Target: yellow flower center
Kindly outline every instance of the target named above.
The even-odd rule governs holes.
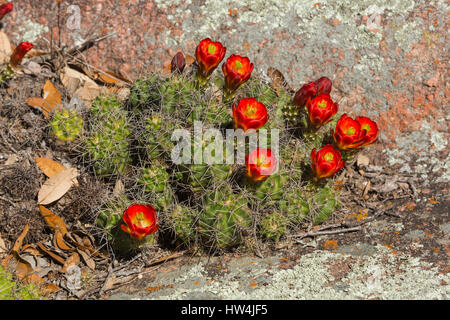
[[[346,130],[346,134],[349,135],[353,135],[355,132],[356,131],[354,127],[350,127]]]
[[[235,61],[235,70],[236,68],[239,72],[240,68],[241,70],[243,66],[241,62],[239,61]]]
[[[326,100],[322,100],[322,101],[318,103],[318,107],[322,109],[328,108],[327,107],[327,102]]]
[[[260,155],[257,159],[256,164],[258,167],[267,165],[268,160],[266,156],[264,155]]]
[[[247,116],[252,117],[256,114],[257,110],[256,106],[248,104],[246,108],[246,112],[245,112]]]
[[[370,131],[370,125],[368,124],[364,124],[363,123],[362,128],[364,131],[365,129],[368,134]]]
[[[209,54],[213,54],[215,53],[217,49],[215,45],[211,44],[209,44],[208,47],[208,52]]]
[[[329,152],[324,155],[324,159],[327,163],[328,162],[332,161],[334,157],[332,153],[330,152]]]
[[[143,213],[144,212],[137,212],[133,220],[132,219],[133,224],[134,224],[140,227],[144,227],[144,228],[149,226],[150,225],[148,220],[145,217]]]

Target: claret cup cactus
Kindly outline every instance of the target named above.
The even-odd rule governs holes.
[[[208,38],[201,41],[195,50],[196,63],[187,66],[181,51],[172,59],[171,76],[151,74],[135,82],[127,101],[121,103],[112,95],[98,97],[93,103],[85,124],[83,138],[84,153],[96,175],[109,181],[118,177],[125,179],[124,195],[116,198],[99,213],[98,226],[107,231],[116,252],[135,250],[144,239],[171,239],[170,243],[190,247],[202,247],[206,249],[227,250],[244,245],[256,237],[269,242],[281,241],[292,230],[325,222],[339,206],[339,191],[333,189],[332,178],[345,166],[344,153],[349,149],[359,149],[374,142],[379,134],[376,123],[366,117],[358,117],[354,120],[345,115],[337,122],[338,105],[331,96],[332,82],[328,77],[323,77],[303,85],[294,96],[283,87],[275,87],[252,75],[253,65],[248,57],[233,55],[226,57],[226,47]],[[62,138],[70,140],[79,125],[75,120],[62,125],[55,122],[54,131]],[[139,207],[133,204],[148,203]]]

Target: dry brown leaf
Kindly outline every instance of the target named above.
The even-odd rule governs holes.
[[[281,88],[285,88],[289,87],[282,73],[278,69],[271,67],[269,67],[267,73],[269,77],[271,80],[271,84],[279,96]]]
[[[60,74],[60,77],[61,81],[66,89],[73,95],[76,91],[78,89],[88,83],[92,85],[96,85],[95,81],[94,81],[86,75],[78,71],[66,66],[62,70]]]
[[[113,287],[116,282],[116,277],[112,276],[113,277],[108,278],[103,288],[103,291],[109,290]]]
[[[80,259],[79,254],[75,252],[68,258],[66,260],[64,263],[64,264],[60,271],[62,273],[66,273],[67,270],[70,266],[79,264],[80,263]]]
[[[78,172],[76,168],[70,168],[61,172],[50,178],[44,183],[39,191],[38,196],[38,204],[48,204],[53,202],[61,198],[70,188],[75,182],[78,175]]]
[[[22,232],[16,240],[13,247],[12,251],[17,254],[19,254],[21,250],[23,242],[23,241],[29,230],[29,225],[27,224]]]
[[[94,82],[86,82],[83,86],[77,89],[74,94],[81,98],[85,103],[89,106],[92,101],[99,95],[101,94],[103,89],[98,85]]]
[[[127,79],[121,76],[109,71],[98,71],[98,79],[107,84],[113,84],[117,86],[121,87],[127,84],[128,84],[132,83]]]
[[[55,231],[54,240],[54,246],[64,251],[64,250],[69,251],[73,249],[64,241],[62,233],[58,230]]]
[[[43,98],[47,101],[50,106],[50,107],[55,108],[63,103],[61,98],[62,98],[60,93],[49,80],[47,80],[44,86],[43,91]]]
[[[189,55],[186,55],[185,58],[185,68],[189,66],[194,63],[196,59],[193,57]]]
[[[39,168],[47,177],[51,178],[55,176],[57,174],[67,169],[66,167],[65,167],[61,164],[53,160],[46,158],[42,158],[36,157],[35,160]]]
[[[21,280],[22,280],[28,275],[34,271],[30,263],[23,259],[18,255],[16,256],[17,262],[16,271],[16,275],[20,281]]]
[[[41,205],[39,207],[41,215],[45,218],[44,219],[49,227],[51,228],[53,232],[60,232],[64,236],[67,232],[67,228],[63,220],[48,209]]]
[[[46,296],[47,296],[60,290],[60,289],[57,285],[50,283],[52,284],[47,284],[42,287],[41,289],[41,293]]]
[[[123,194],[125,190],[125,188],[123,182],[119,179],[118,179],[115,184],[113,191],[113,195],[117,196]]]
[[[9,62],[12,51],[11,44],[7,35],[2,31],[0,31],[0,66]]]
[[[50,118],[50,115],[52,111],[45,99],[44,99],[40,97],[33,97],[31,98],[27,98],[25,99],[26,103],[32,107],[38,108],[39,109],[43,112],[44,116],[46,119]]]
[[[0,255],[2,255],[2,254],[7,252],[6,244],[5,243],[1,236],[1,232],[0,235]]]
[[[23,253],[28,253],[34,256],[40,255],[40,252],[37,250],[33,244],[28,244],[24,246],[23,247],[21,251]]]
[[[77,251],[81,256],[86,264],[91,270],[95,270],[95,264],[94,260],[90,257],[90,255],[83,251],[79,249],[77,249]]]
[[[42,98],[40,97],[36,97],[26,98],[25,100],[30,106],[41,109],[43,113],[45,118],[48,119],[51,113],[56,110],[60,108],[62,104],[61,94],[48,79],[44,85]]]
[[[37,274],[31,274],[27,276],[23,279],[23,282],[26,284],[30,284],[30,283],[34,284],[38,286],[42,285],[45,281],[44,279]]]
[[[64,265],[65,261],[65,259],[47,249],[41,242],[38,242],[37,244],[40,249],[45,253],[55,260],[57,262],[61,264],[62,265]]]

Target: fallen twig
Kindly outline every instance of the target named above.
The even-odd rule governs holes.
[[[312,237],[324,235],[337,234],[342,233],[353,232],[361,230],[361,226],[355,226],[357,227],[352,227],[348,228],[335,230],[325,231],[313,231],[307,232],[301,235],[294,235],[291,237],[299,238],[296,240],[300,240],[306,237]]]
[[[145,267],[149,267],[152,266],[157,265],[164,262],[175,259],[182,256],[187,251],[179,251],[181,252],[176,252],[170,255],[159,258],[145,265]]]

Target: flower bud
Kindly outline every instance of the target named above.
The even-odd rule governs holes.
[[[181,74],[183,71],[185,67],[185,58],[182,52],[178,52],[173,58],[171,62],[171,72],[173,73],[177,73]]]
[[[317,93],[317,83],[315,82],[311,82],[302,86],[302,88],[297,91],[294,97],[294,104],[301,108],[304,107],[307,101],[315,97]]]
[[[25,54],[33,48],[33,44],[29,42],[22,42],[16,47],[11,55],[10,60],[10,65],[14,67],[20,65]]]
[[[0,20],[8,13],[13,10],[13,3],[11,2],[9,2],[2,5],[0,5]]]
[[[332,87],[332,83],[330,79],[326,77],[321,77],[316,81],[317,87],[317,95],[324,93],[329,94],[330,94]]]

